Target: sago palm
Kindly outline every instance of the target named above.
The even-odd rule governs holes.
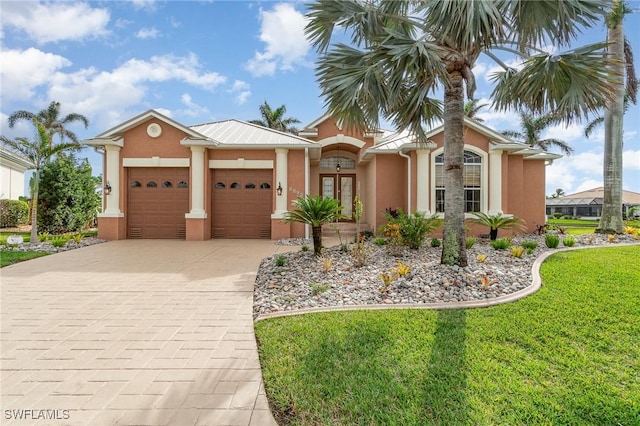
[[[378,128],[380,115],[401,130],[408,129],[420,144],[426,141],[427,127],[442,118],[444,124],[445,218],[441,263],[464,266],[467,262],[464,216],[463,159],[464,153],[463,130],[465,90],[467,99],[473,99],[476,84],[472,70],[481,54],[497,62],[505,70],[494,74],[493,108],[500,111],[512,108],[540,114],[553,111],[566,120],[584,117],[598,108],[603,97],[611,96],[612,79],[606,66],[610,61],[603,56],[604,42],[560,53],[546,53],[538,47],[549,44],[566,49],[580,30],[593,25],[604,16],[608,0],[482,1],[421,0],[413,1],[318,0],[309,5],[307,35],[320,55],[317,65],[317,76],[328,111],[346,127]],[[522,61],[518,69],[508,66],[496,56],[497,51],[512,53]],[[444,93],[443,102],[429,97],[440,87]],[[350,37],[350,43],[334,42],[334,37]]]
[[[490,231],[490,240],[496,240],[499,229],[522,229],[523,225],[523,221],[515,216],[505,216],[501,213],[491,215],[481,212],[473,212],[472,215],[476,216],[472,220],[473,223],[489,227]]]
[[[283,218],[286,223],[297,222],[307,224],[312,227],[312,232],[314,249],[314,253],[319,256],[321,255],[322,243],[322,225],[341,219],[344,216],[339,212],[342,208],[338,200],[327,197],[307,195],[305,198],[299,198],[294,202],[295,210],[285,212]]]

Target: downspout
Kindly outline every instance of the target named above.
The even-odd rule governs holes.
[[[407,173],[407,189],[408,193],[407,204],[407,213],[410,214],[411,212],[411,197],[412,193],[411,188],[411,157],[408,155],[402,152],[401,148],[398,152],[399,155],[407,159],[408,172]]]
[[[310,165],[309,152],[309,148],[305,148],[305,173],[304,180],[305,178],[304,189],[304,194],[305,198],[309,194],[310,186]],[[309,225],[305,225],[305,239],[309,239]]]

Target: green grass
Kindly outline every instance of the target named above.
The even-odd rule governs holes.
[[[0,244],[5,245],[6,245],[6,240],[9,236],[13,235],[17,235],[22,237],[24,242],[29,242],[30,240],[30,233],[28,232],[12,232],[0,231]]]
[[[563,226],[567,226],[584,225],[591,226],[595,228],[599,224],[599,220],[575,219],[561,219],[549,218],[547,223],[550,224]]]
[[[636,267],[640,251],[638,246],[607,248],[555,254],[542,265],[543,287],[538,293],[517,302],[489,308],[464,310],[399,310],[332,312],[264,320],[255,325],[266,388],[277,419],[283,424],[314,425],[569,425],[640,425],[640,320],[640,268]]]
[[[48,255],[49,253],[44,252],[24,251],[0,251],[0,268],[16,263]]]

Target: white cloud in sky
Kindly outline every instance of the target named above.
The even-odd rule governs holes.
[[[544,133],[542,136],[544,140],[545,139],[552,138],[562,140],[570,144],[574,141],[584,139],[584,126],[580,124],[559,124],[554,126],[550,126]]]
[[[184,93],[181,97],[181,101],[183,105],[184,105],[188,108],[180,110],[180,113],[189,116],[193,117],[197,117],[204,114],[208,114],[209,112],[208,108],[199,105],[195,103],[189,93]]]
[[[155,39],[159,37],[160,33],[157,29],[152,27],[153,28],[143,28],[139,30],[136,34],[136,37],[142,39]]]
[[[278,70],[286,71],[293,70],[295,65],[308,65],[306,58],[309,48],[304,32],[306,23],[304,15],[296,10],[290,3],[279,3],[270,11],[260,10],[261,29],[259,39],[266,44],[264,52],[255,52],[254,57],[245,63],[245,68],[254,76],[272,75]]]
[[[156,9],[156,1],[154,0],[130,0],[133,5],[135,9],[145,9],[149,11],[155,11]]]
[[[109,33],[107,26],[110,19],[110,12],[103,8],[92,8],[90,4],[86,3],[54,2],[41,3],[27,1],[23,2],[2,2],[2,27],[12,27],[24,32],[39,44],[69,40],[79,41],[85,39],[103,36]]]
[[[602,180],[587,179],[583,181],[575,188],[576,189],[570,192],[574,193],[585,191],[604,186]]]
[[[235,102],[240,105],[244,104],[249,98],[252,92],[250,90],[250,84],[244,81],[240,80],[235,80],[232,86],[228,91],[230,93],[235,94]]]

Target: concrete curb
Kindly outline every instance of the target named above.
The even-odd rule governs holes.
[[[513,302],[535,293],[542,287],[542,280],[539,272],[542,264],[548,257],[557,253],[577,250],[636,246],[640,245],[640,243],[622,243],[609,246],[605,245],[573,247],[550,250],[539,256],[534,262],[532,266],[532,282],[528,287],[505,296],[500,296],[492,299],[457,302],[442,302],[423,304],[395,304],[391,305],[383,304],[343,306],[308,308],[291,311],[285,311],[268,314],[263,314],[254,319],[254,323],[267,319],[323,312],[363,310],[402,309],[452,309],[483,308]]]

